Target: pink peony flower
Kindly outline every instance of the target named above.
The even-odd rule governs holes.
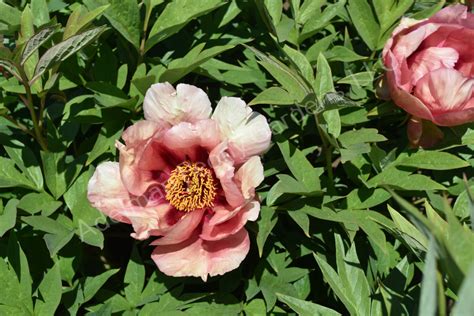
[[[467,12],[467,7],[462,5],[453,5],[445,8],[430,18],[421,21],[404,18],[401,23],[394,31],[390,39],[385,46],[383,52],[384,65],[388,68],[387,75],[388,84],[393,101],[406,111],[416,117],[431,121],[437,125],[444,126],[452,126],[474,121],[474,14]]]
[[[106,162],[99,165],[88,185],[88,198],[92,205],[113,219],[133,225],[132,237],[142,240],[154,236],[161,236],[150,244],[155,247],[152,257],[160,270],[169,276],[200,276],[205,282],[208,275],[213,276],[223,274],[238,267],[249,251],[249,237],[244,225],[248,221],[254,221],[259,217],[260,205],[254,189],[263,181],[263,167],[259,157],[270,145],[271,132],[265,117],[252,111],[240,98],[222,97],[212,114],[211,103],[203,90],[191,85],[178,84],[176,90],[168,83],[153,84],[146,94],[144,102],[145,120],[140,121],[126,129],[122,136],[124,144],[116,142],[120,153],[119,162]]]

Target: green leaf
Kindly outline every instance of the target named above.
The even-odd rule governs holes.
[[[10,157],[20,169],[35,185],[35,189],[39,191],[43,189],[44,182],[42,172],[38,162],[35,155],[32,150],[20,143],[21,142],[11,141],[16,146],[9,146],[5,145],[4,147],[7,153]]]
[[[83,295],[83,303],[87,302],[93,298],[101,287],[106,283],[108,279],[117,273],[120,269],[111,269],[99,275],[95,276],[90,276],[85,278],[81,280],[81,284]]]
[[[34,18],[34,25],[36,26],[40,26],[45,24],[49,22],[50,20],[48,7],[46,1],[47,0],[31,0],[31,8]]]
[[[34,189],[37,189],[35,184],[34,184],[16,169],[15,164],[13,160],[2,157],[0,157],[0,188],[18,187],[22,187]]]
[[[98,37],[105,31],[105,27],[99,27],[84,32],[78,35],[73,36],[66,40],[60,43],[55,45],[46,51],[42,56],[38,62],[35,69],[34,77],[29,81],[34,82],[38,78],[46,71],[55,65],[65,60],[76,53],[81,49],[89,44]]]
[[[374,15],[371,7],[369,2],[365,0],[348,0],[348,11],[355,27],[361,37],[367,45],[372,51],[376,50],[378,46],[378,42],[380,31],[380,27]]]
[[[140,44],[140,37],[141,25],[139,7],[136,0],[111,0],[107,2],[110,3],[110,7],[105,11],[104,15],[110,22],[115,29],[128,41],[134,45],[137,50]]]
[[[380,142],[388,140],[382,135],[378,134],[378,129],[367,128],[363,128],[361,129],[348,131],[340,135],[338,139],[342,146],[347,148],[353,145],[364,143]]]
[[[53,26],[51,27],[47,27],[39,31],[28,40],[23,51],[21,59],[21,65],[24,65],[27,60],[31,56],[35,53],[37,49],[47,42],[57,31],[57,26]]]
[[[0,14],[0,22],[4,23],[11,26],[16,26],[20,25],[21,12],[17,9],[7,4],[2,1],[1,3],[0,1],[0,12],[2,12],[2,14]]]
[[[35,193],[30,193],[23,196],[20,201],[17,207],[33,215],[34,214],[42,211],[42,215],[46,215],[47,216],[51,214],[55,211],[62,205],[62,201],[56,201],[52,196],[45,192],[41,192],[37,193],[33,192]]]
[[[183,27],[192,20],[200,16],[212,11],[225,4],[227,1],[219,0],[204,0],[197,2],[193,0],[176,0],[167,4],[167,5],[153,25],[150,31],[145,47],[145,51],[147,51],[159,42],[176,33]]]
[[[351,62],[365,59],[368,58],[360,55],[359,55],[352,50],[349,49],[343,46],[340,46],[336,45],[329,50],[325,52],[324,51],[324,55],[328,61],[334,61]]]
[[[299,315],[303,316],[308,315],[342,315],[332,309],[331,309],[321,305],[306,301],[279,293],[277,293],[277,296],[280,301],[286,304],[294,311]]]
[[[308,18],[308,22],[304,25],[298,40],[300,43],[306,39],[310,37],[328,25],[333,18],[344,10],[344,5],[346,4],[346,0],[341,0],[333,4],[329,4],[320,14],[318,10],[314,10],[312,15]]]
[[[58,307],[61,300],[62,292],[62,285],[59,264],[55,264],[45,275],[39,286],[39,291],[41,294],[42,300],[37,300],[35,306],[35,315],[53,315]]]
[[[297,101],[302,101],[307,95],[311,94],[311,90],[308,86],[306,82],[296,73],[278,60],[272,56],[268,56],[263,53],[252,47],[247,46],[257,57],[259,59],[259,63],[282,85],[285,90],[289,92],[292,97]]]
[[[392,166],[385,169],[380,173],[372,178],[366,183],[369,188],[374,188],[374,187],[387,185],[392,186],[400,190],[447,190],[444,186],[424,175],[420,174],[412,174],[412,172],[398,169],[398,168]]]
[[[312,167],[312,165],[305,156],[305,154],[298,149],[289,142],[285,141],[286,142],[279,142],[278,146],[288,167],[297,180],[301,182],[307,189],[307,191],[320,191],[321,189],[319,178],[321,175],[321,169]]]
[[[82,222],[87,225],[92,226],[105,223],[105,216],[100,212],[96,209],[91,206],[87,198],[87,187],[89,180],[92,176],[94,170],[90,169],[89,170],[81,174],[74,183],[68,190],[64,195],[64,199],[72,214],[74,223],[78,226]]]
[[[106,9],[111,5],[108,4],[106,5],[100,6],[88,12],[86,10],[83,6],[77,6],[70,15],[67,22],[63,35],[63,40],[65,40],[76,34],[83,29],[88,25],[94,20],[102,15]]]
[[[314,91],[318,97],[320,100],[326,93],[334,91],[334,87],[333,82],[331,69],[326,59],[323,54],[319,54],[317,61],[317,68],[316,77],[314,81],[313,86]]]
[[[288,92],[282,88],[278,87],[271,87],[259,93],[253,100],[249,102],[249,105],[256,105],[260,104],[273,105],[287,105],[294,104],[295,101],[289,92]]]
[[[11,199],[11,201],[10,199],[4,208],[3,209],[3,204],[0,199],[0,237],[4,237],[2,236],[8,231],[15,226],[16,222],[17,208],[17,206],[19,202],[17,199]]]
[[[401,159],[396,162],[397,165],[412,167],[423,169],[436,170],[449,170],[467,167],[470,166],[468,162],[451,154],[445,152],[429,151],[420,151]]]
[[[260,212],[260,218],[257,223],[258,224],[257,245],[260,257],[262,257],[263,251],[266,241],[272,230],[277,222],[278,218],[274,208],[263,206]]]
[[[432,237],[430,240],[423,270],[423,279],[421,285],[421,291],[419,308],[418,313],[420,315],[432,316],[436,315],[437,305],[437,284],[436,277],[437,279],[436,259],[437,255],[436,244]]]
[[[133,306],[138,306],[141,301],[141,298],[144,285],[145,277],[145,268],[142,262],[136,247],[134,247],[131,254],[130,259],[128,263],[127,268],[125,273],[124,282],[126,286],[124,290],[127,301]]]
[[[471,268],[470,268],[469,272],[464,280],[459,292],[457,301],[454,306],[451,313],[452,316],[458,316],[469,315],[474,309],[474,301],[472,298],[472,293],[474,293],[474,264],[471,264]]]
[[[171,83],[174,83],[179,80],[205,62],[217,55],[221,53],[230,49],[234,48],[239,42],[234,42],[226,45],[216,46],[212,46],[207,49],[203,48],[211,43],[203,43],[199,44],[186,54],[183,58],[175,59],[169,64],[167,69],[159,77],[160,81],[167,81]]]

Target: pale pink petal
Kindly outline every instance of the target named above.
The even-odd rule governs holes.
[[[450,47],[432,47],[419,52],[414,55],[411,69],[412,73],[413,71],[411,80],[413,85],[416,85],[417,82],[428,73],[435,70],[443,68],[448,68],[453,69],[455,65],[459,58],[458,52],[454,49]]]
[[[245,258],[249,250],[250,243],[247,231],[244,228],[237,233],[219,241],[205,241],[200,239],[197,232],[192,236],[181,244],[160,246],[156,247],[152,254],[152,258],[158,266],[159,270],[167,275],[176,277],[187,276],[201,277],[206,282],[208,275],[212,276],[221,275],[232,270],[236,269]]]
[[[266,118],[262,115],[252,111],[250,107],[245,104],[241,99],[232,97],[223,97],[219,102],[211,118],[216,121],[219,127],[223,140],[227,140],[230,153],[237,164],[244,162],[249,157],[261,154],[267,150],[270,144],[271,136],[271,131]]]
[[[181,122],[196,122],[199,120],[209,118],[212,110],[210,101],[206,93],[201,89],[191,85],[183,84],[178,84],[176,89],[170,84],[166,82],[152,85],[148,90],[145,96],[143,108],[146,120],[154,121],[160,123],[166,123],[171,125],[175,125]]]
[[[158,239],[151,243],[151,245],[164,245],[177,244],[183,242],[191,236],[193,232],[200,223],[204,213],[204,209],[198,209],[184,214],[179,221],[168,230],[164,236]],[[176,212],[184,212],[173,210]]]
[[[199,237],[205,240],[220,240],[230,235],[234,234],[243,228],[248,220],[253,221],[257,219],[260,211],[260,205],[258,201],[254,201],[246,204],[243,208],[239,208],[238,212],[228,212],[228,218],[224,221],[220,223],[214,224],[215,221],[213,217],[210,219],[205,219],[203,223],[202,231]],[[222,221],[222,217],[219,219]]]
[[[130,223],[129,219],[121,214],[122,211],[132,206],[129,193],[122,183],[120,175],[119,164],[115,162],[104,162],[98,166],[88,183],[88,199],[92,206],[98,209],[106,215],[113,219],[121,222]]]
[[[245,199],[252,199],[255,195],[255,189],[264,179],[264,172],[260,157],[258,156],[253,156],[246,162],[242,165],[236,173],[235,178],[241,185],[242,192]]]
[[[220,141],[219,131],[214,120],[206,119],[193,123],[183,122],[170,128],[163,136],[162,142],[168,148],[172,150],[183,160],[188,159],[195,160],[199,160],[200,157],[197,157],[197,150],[203,148],[209,151],[218,145]]]
[[[222,143],[209,153],[209,161],[219,181],[224,192],[227,203],[232,207],[237,207],[243,204],[245,201],[240,188],[234,179],[235,166],[235,162],[232,157],[228,154],[227,149],[228,149],[226,143]]]
[[[455,110],[459,110],[463,108],[471,98],[473,94],[474,80],[465,77],[458,71],[451,69],[439,69],[428,74],[419,81],[415,89],[414,94],[423,102],[428,105],[434,116]]]

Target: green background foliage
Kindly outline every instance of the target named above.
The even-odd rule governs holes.
[[[263,315],[267,314],[332,315],[344,314],[361,315],[466,315],[474,310],[474,231],[473,172],[474,124],[443,129],[444,140],[431,150],[410,149],[405,136],[406,114],[389,101],[378,100],[375,91],[384,72],[379,53],[402,16],[424,19],[443,7],[447,1],[421,0],[198,0],[82,0],[4,0],[0,2],[0,70],[0,315],[179,315]],[[238,269],[204,283],[198,278],[170,278],[159,272],[150,257],[149,241],[133,241],[128,225],[114,223],[90,206],[86,198],[87,184],[98,162],[118,159],[114,144],[126,127],[143,118],[142,101],[151,83],[162,82],[195,84],[206,91],[214,102],[222,96],[240,96],[267,117],[273,133],[273,145],[264,157],[266,179],[258,191],[263,203],[258,221],[247,225],[253,243],[249,254]]]

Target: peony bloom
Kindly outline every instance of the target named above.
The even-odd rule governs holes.
[[[259,217],[260,205],[254,190],[263,180],[263,167],[259,157],[270,145],[271,132],[265,117],[254,112],[240,98],[222,97],[212,114],[211,103],[204,91],[192,85],[180,84],[175,88],[168,83],[153,84],[146,94],[144,102],[145,120],[140,121],[126,129],[122,136],[124,144],[117,142],[120,155],[119,162],[106,162],[99,165],[88,185],[88,198],[92,205],[113,219],[133,225],[132,237],[142,240],[154,236],[160,236],[150,244],[156,246],[151,256],[160,270],[169,276],[197,276],[206,281],[208,275],[213,276],[223,274],[238,267],[249,251],[249,236],[244,226],[248,220],[254,221]]]
[[[405,18],[395,30],[383,50],[383,62],[388,69],[387,79],[392,99],[396,104],[415,117],[430,121],[437,125],[444,126],[452,126],[474,121],[474,40],[474,14],[467,12],[467,7],[460,5],[454,5],[443,9],[432,17],[421,21]]]

